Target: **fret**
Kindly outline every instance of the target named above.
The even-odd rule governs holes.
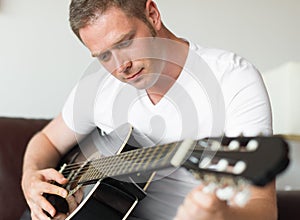
[[[154,147],[154,151],[152,152],[151,153],[150,158],[149,156],[146,162],[143,167],[143,169],[145,169],[146,170],[150,162],[152,162],[152,158],[157,159],[154,157],[156,152],[158,151],[159,147]]]
[[[145,153],[141,166],[142,164],[141,170],[146,170],[147,164],[149,163],[149,159],[151,159],[151,155],[153,158],[153,150],[154,152],[157,151],[158,148],[151,147],[147,149],[146,154]]]
[[[135,170],[137,172],[141,171],[140,170],[140,168],[145,159],[145,157],[143,155],[144,151],[152,149],[150,148],[143,148],[140,153],[138,157],[138,159],[140,159],[142,160],[138,162],[138,165]]]
[[[122,174],[126,171],[126,163],[131,160],[132,154],[128,153],[127,154],[121,155],[117,155],[118,159],[119,159],[117,164],[119,165],[115,166],[114,165],[115,173],[114,171],[114,176],[116,176]]]
[[[159,164],[161,163],[159,163],[164,155],[163,152],[165,151],[161,150],[157,156],[156,157],[157,159],[152,163],[152,167],[155,168],[157,164],[158,168],[159,166]],[[172,145],[168,144],[165,144],[167,145],[163,145],[162,148],[163,149],[166,149]]]
[[[129,160],[130,162],[130,157],[132,157],[132,155],[126,152],[126,153],[118,155],[116,155],[117,161],[114,162],[114,164],[109,165],[113,167],[112,172],[113,173],[109,176],[115,176],[122,175],[126,171],[126,167]]]
[[[162,162],[161,165],[164,165],[168,163],[168,161],[170,165],[171,158],[170,158],[172,154],[173,156],[178,149],[178,143],[172,143],[174,144],[169,144],[171,145],[170,149],[167,153]]]
[[[140,158],[136,157],[140,155],[140,151],[136,150],[133,152],[133,158],[135,158],[132,162],[132,164],[129,170],[129,172],[133,172],[134,168],[138,163],[138,159]]]
[[[109,157],[109,161],[108,159],[105,169],[105,173],[107,177],[115,176],[114,175],[114,171],[116,168],[116,166],[120,166],[121,162],[120,164],[120,155],[117,155],[113,157]]]

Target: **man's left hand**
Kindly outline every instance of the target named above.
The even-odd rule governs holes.
[[[174,220],[213,220],[211,219],[218,220],[225,220],[224,212],[229,208],[226,201],[222,201],[213,193],[206,193],[202,191],[203,186],[199,186],[189,193],[185,199],[183,203],[178,209],[177,214]]]

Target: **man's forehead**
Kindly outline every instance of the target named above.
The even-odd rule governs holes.
[[[94,22],[87,25],[79,30],[79,33],[83,43],[93,52],[96,48],[93,47],[97,46],[97,53],[101,53],[101,51],[107,49],[111,47],[120,41],[132,32],[136,25],[135,26],[134,18],[118,14],[117,16],[113,16],[116,14],[101,14]]]

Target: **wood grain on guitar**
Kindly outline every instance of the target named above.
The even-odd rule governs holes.
[[[99,215],[108,219],[126,219],[138,202],[146,196],[146,189],[155,171],[172,167],[183,167],[188,170],[205,185],[203,190],[209,192],[215,192],[218,197],[223,200],[234,200],[235,204],[244,205],[249,195],[248,185],[263,186],[274,180],[277,175],[286,169],[289,163],[288,150],[288,144],[280,137],[227,137],[209,138],[198,140],[185,140],[157,146],[141,146],[140,142],[133,134],[133,129],[129,124],[125,124],[106,136],[101,136],[98,128],[83,141],[76,146],[62,159],[60,164],[62,173],[70,181],[63,187],[69,191],[69,197],[79,189],[84,191],[84,198],[77,208],[68,215],[67,219],[80,218],[84,209],[91,207],[94,203],[98,204]],[[99,149],[115,149],[118,145],[118,150],[104,156],[99,153]],[[52,201],[56,209],[66,213],[65,208],[55,206],[56,201]]]

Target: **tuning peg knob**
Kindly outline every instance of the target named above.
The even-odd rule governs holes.
[[[226,159],[222,159],[220,160],[219,160],[218,164],[216,166],[216,170],[221,172],[227,170],[229,163]]]
[[[234,151],[239,149],[240,147],[240,143],[236,140],[232,140],[228,145],[228,149]]]
[[[258,147],[259,145],[258,141],[253,139],[254,140],[250,140],[247,145],[246,148],[248,151],[255,151]]]
[[[240,174],[245,170],[247,165],[246,164],[244,161],[239,161],[234,165],[233,169],[233,173],[236,174]]]
[[[218,151],[221,147],[221,143],[217,141],[212,141],[210,145],[210,149],[213,151]]]
[[[204,157],[199,164],[199,168],[202,168],[203,169],[208,167],[211,163],[212,158],[208,157]]]

